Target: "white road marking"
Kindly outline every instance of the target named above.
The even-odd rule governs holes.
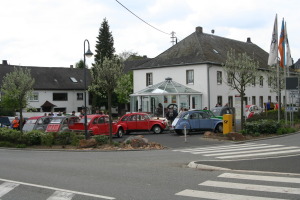
[[[1,184],[0,187],[0,197],[4,196],[6,194],[12,190],[20,184],[18,184],[9,182],[5,182]]]
[[[215,187],[227,188],[234,189],[251,190],[255,191],[272,192],[278,193],[295,194],[300,194],[300,189],[298,188],[283,187],[271,186],[262,185],[250,184],[246,184],[229,182],[211,181],[206,181],[198,185],[201,185]]]
[[[194,152],[190,152],[193,154],[202,154],[207,153],[222,152],[227,152],[238,151],[245,150],[260,149],[269,148],[280,147],[284,145],[265,145],[263,146],[259,145],[259,146],[243,147],[242,148],[230,149],[218,150],[210,151]]]
[[[112,200],[116,198],[113,197],[111,197],[100,195],[95,194],[80,192],[76,191],[68,190],[52,187],[45,186],[41,185],[34,184],[23,182],[16,181],[5,179],[0,179],[0,181],[8,182],[16,184],[25,185],[35,187],[46,189],[52,190],[65,192],[72,193],[80,195],[93,197],[97,198],[106,199]]]
[[[180,192],[175,194],[175,195],[192,197],[209,199],[218,200],[285,200],[283,199],[274,198],[260,197],[243,195],[232,194],[222,193],[211,192],[203,191],[191,190],[187,189]]]
[[[233,158],[248,157],[267,155],[285,154],[290,153],[300,152],[300,149],[294,149],[296,150],[283,151],[279,151],[273,152],[264,153],[248,154],[238,155],[228,156],[224,156],[218,157],[216,158],[222,159]]]
[[[70,200],[76,195],[73,193],[65,192],[61,191],[56,191],[46,200]]]
[[[242,151],[232,152],[220,153],[208,154],[203,155],[205,156],[216,156],[227,155],[242,154],[255,153],[260,152],[275,151],[284,150],[291,149],[295,149],[300,147],[283,147],[281,148],[271,148],[267,149],[253,150],[241,152]]]
[[[267,181],[277,182],[290,183],[300,183],[300,178],[285,177],[267,176],[254,175],[240,174],[228,173],[224,173],[218,176],[219,177],[225,178],[242,179],[250,180]]]

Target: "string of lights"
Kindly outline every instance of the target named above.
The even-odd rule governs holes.
[[[165,34],[170,35],[171,35],[171,33],[167,33],[155,27],[144,20],[138,16],[130,10],[117,0],[115,1],[118,3],[128,11],[136,17],[142,21],[149,26]]]

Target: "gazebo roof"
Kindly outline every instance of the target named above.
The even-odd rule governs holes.
[[[183,95],[187,95],[198,94],[196,95],[202,94],[202,93],[190,88],[176,82],[171,79],[173,78],[169,78],[169,77],[165,79],[165,81],[159,83],[148,87],[142,90],[130,95],[131,96],[146,96],[165,95],[179,95],[179,94]]]

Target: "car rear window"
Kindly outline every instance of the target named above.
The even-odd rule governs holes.
[[[37,120],[38,119],[29,119],[31,120],[27,120],[26,123],[29,124],[35,124]]]

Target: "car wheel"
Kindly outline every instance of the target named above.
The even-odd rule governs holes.
[[[152,129],[152,131],[156,134],[158,134],[162,132],[162,128],[158,125],[155,125]]]
[[[215,130],[215,132],[219,133],[223,133],[223,124],[218,124]]]
[[[122,138],[124,131],[122,128],[119,128],[116,135],[117,135],[118,138]]]
[[[179,135],[183,135],[183,130],[179,129],[175,129],[175,132]]]

